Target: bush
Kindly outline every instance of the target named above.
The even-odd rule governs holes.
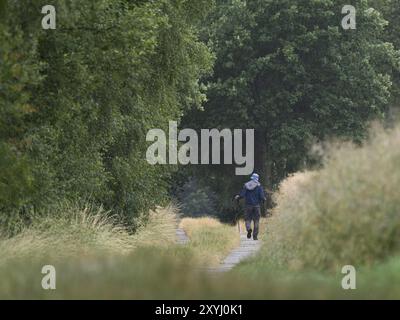
[[[191,178],[178,190],[177,195],[180,205],[181,212],[186,216],[196,217],[201,216],[208,216],[217,215],[216,206],[216,197],[209,187],[203,186],[195,179]]]
[[[359,265],[363,264],[370,265],[400,252],[400,200],[398,193],[400,186],[400,127],[387,131],[376,128],[371,133],[370,139],[362,148],[349,143],[337,145],[327,155],[323,170],[296,175],[283,182],[276,198],[277,205],[274,216],[269,224],[264,258],[278,264],[297,269],[305,267],[337,270],[347,264]]]
[[[148,246],[164,247],[175,243],[175,236],[177,209],[171,205],[151,212],[140,220],[136,228],[136,232],[132,234],[129,229],[122,224],[120,218],[107,212],[103,209],[88,205],[83,207],[73,204],[63,204],[51,211],[37,215],[31,217],[30,226],[25,228],[15,236],[11,237],[4,235],[0,240],[0,264],[13,260],[23,258],[30,258],[49,257],[53,259],[58,259],[64,257],[77,257],[96,254],[119,255],[128,253],[139,247]]]
[[[57,29],[48,32],[40,28],[42,0],[28,0],[22,4],[18,1],[7,1],[4,18],[0,22],[0,151],[11,150],[6,157],[0,154],[0,170],[8,172],[7,177],[0,182],[0,215],[14,219],[22,213],[29,218],[32,208],[40,212],[66,200],[74,202],[87,199],[130,220],[168,201],[167,189],[171,172],[177,169],[170,166],[153,166],[146,162],[146,133],[153,128],[167,128],[169,118],[178,120],[188,109],[200,106],[204,98],[203,90],[199,84],[199,79],[211,70],[212,56],[206,45],[199,40],[197,26],[213,4],[211,0],[205,0],[198,4],[189,4],[185,1],[132,1],[118,0],[84,1],[58,0],[53,3],[57,9]],[[9,190],[17,191],[10,197]]]

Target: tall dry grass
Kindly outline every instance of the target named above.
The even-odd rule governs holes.
[[[240,242],[240,237],[236,226],[224,224],[213,218],[207,217],[200,218],[185,218],[180,222],[180,226],[187,234],[190,239],[188,246],[199,264],[203,265],[212,266],[218,265],[229,253],[235,247],[239,246]]]
[[[172,205],[149,212],[148,218],[140,223],[136,232],[131,234],[118,218],[100,208],[95,208],[88,206],[81,208],[75,205],[64,204],[57,212],[51,212],[33,218],[32,223],[18,234],[10,238],[4,237],[0,239],[0,264],[11,260],[47,256],[59,258],[82,256],[93,254],[117,255],[130,253],[136,248],[144,246],[165,246],[175,243],[175,230],[177,222],[177,208]]]
[[[283,182],[275,200],[277,204],[273,217],[269,223],[267,237],[260,259],[295,269],[306,268],[339,270],[344,265],[370,265],[400,253],[400,127],[388,131],[375,127],[371,132],[371,138],[364,146],[358,147],[349,143],[333,146],[327,156],[322,170],[297,174]]]
[[[176,230],[178,223],[179,210],[175,205],[171,204],[165,207],[158,207],[155,211],[151,210],[145,220],[138,226],[136,233],[132,235],[132,240],[136,247],[139,246],[151,246],[164,247],[174,245],[176,242]]]

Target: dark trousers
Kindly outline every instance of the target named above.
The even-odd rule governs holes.
[[[247,206],[245,212],[245,221],[246,229],[247,231],[251,230],[251,224],[253,220],[254,224],[253,237],[257,237],[258,236],[259,228],[259,223],[261,215],[261,213],[260,206]]]

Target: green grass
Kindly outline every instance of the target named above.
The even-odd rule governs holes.
[[[17,236],[0,240],[0,298],[7,299],[246,299],[400,299],[400,199],[397,194],[400,187],[400,128],[389,132],[375,131],[370,142],[361,148],[348,144],[337,146],[329,152],[323,168],[318,171],[297,174],[283,182],[276,196],[277,206],[272,217],[262,224],[264,246],[257,256],[242,263],[227,274],[209,275],[200,266],[218,264],[239,241],[236,227],[224,225],[213,219],[185,219],[180,223],[192,240],[187,246],[175,245],[176,208],[170,207],[151,212],[149,223],[140,225],[135,234],[131,234],[114,218],[101,210],[83,209],[71,207],[33,221],[32,225]],[[57,290],[47,292],[41,288],[41,267],[48,264],[55,265],[57,272]],[[341,268],[350,263],[357,269],[357,290],[343,290]]]
[[[180,226],[186,233],[190,239],[190,241],[187,246],[193,253],[197,260],[197,264],[205,266],[217,266],[229,253],[229,252],[240,244],[240,238],[237,227],[224,224],[213,218],[207,217],[201,218],[185,218],[181,221]]]
[[[249,270],[242,267],[230,273],[210,276],[198,268],[194,268],[191,251],[181,246],[161,249],[151,248],[138,249],[128,255],[96,255],[57,260],[43,257],[33,263],[26,260],[15,261],[10,265],[0,267],[0,299],[7,299],[366,299],[400,299],[400,258],[394,258],[374,268],[361,268],[357,274],[357,290],[347,291],[341,289],[341,275],[317,272],[282,272],[274,270]],[[45,264],[53,264],[57,271],[57,289],[48,291],[41,289],[41,267]]]
[[[239,243],[239,239],[236,227],[225,225],[212,218],[192,219],[185,219],[181,222],[191,238],[189,246],[176,245],[175,232],[177,225],[177,209],[173,206],[158,208],[156,212],[150,212],[148,222],[139,224],[136,233],[132,234],[114,217],[100,209],[65,206],[57,211],[34,219],[31,225],[16,236],[0,240],[0,249],[2,253],[0,260],[0,299],[7,299],[124,299],[177,298],[194,297],[213,290],[214,284],[201,270],[201,266],[217,264],[229,251]],[[41,286],[42,277],[41,268],[45,265],[52,265],[56,268],[57,278],[57,289],[53,291],[43,290]]]

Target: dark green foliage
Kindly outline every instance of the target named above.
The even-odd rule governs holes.
[[[213,216],[218,214],[215,207],[216,203],[216,198],[215,194],[211,191],[209,187],[201,186],[197,180],[192,178],[187,181],[177,192],[177,197],[179,201],[180,205],[180,209],[183,214],[187,216],[197,217],[200,216]]]
[[[15,209],[20,211],[22,202],[37,210],[66,199],[71,200],[89,199],[125,216],[132,217],[167,199],[168,176],[174,168],[148,165],[145,158],[147,131],[152,128],[165,128],[170,120],[178,120],[186,109],[199,106],[204,98],[198,83],[199,78],[211,68],[211,55],[205,45],[197,40],[196,26],[211,7],[212,1],[205,0],[195,5],[190,1],[138,1],[116,0],[84,1],[61,0],[52,2],[57,11],[57,30],[41,30],[41,7],[49,3],[39,0],[24,1],[8,1],[7,20],[1,25],[0,108],[0,139],[2,151],[0,165],[7,174],[1,179],[2,188],[11,190],[11,182],[21,184],[13,197],[23,197],[19,201],[3,200],[7,193],[0,195],[2,212],[15,215]],[[29,192],[22,192],[23,183]],[[26,166],[26,170],[18,170],[19,166]]]
[[[371,0],[370,2],[373,7],[381,13],[382,17],[388,22],[385,28],[384,39],[389,45],[393,45],[395,49],[400,50],[400,2],[395,0]],[[393,78],[394,84],[392,87],[392,94],[391,111],[388,115],[389,120],[399,120],[395,117],[397,113],[399,117],[400,95],[400,72],[397,68],[393,68],[386,71],[393,74]]]
[[[26,151],[31,142],[26,133],[30,126],[27,120],[32,113],[36,111],[34,106],[30,105],[30,89],[40,81],[39,71],[39,64],[35,62],[34,43],[24,38],[19,26],[9,25],[4,21],[7,9],[3,1],[0,6],[2,19],[0,23],[0,144],[0,209],[2,213],[0,221],[4,221],[6,212],[14,211],[24,207],[28,203],[32,188],[32,172],[27,160]]]
[[[170,166],[151,166],[146,161],[146,134],[150,128],[167,129],[169,120],[179,120],[185,115],[183,126],[195,128],[256,128],[256,169],[261,175],[261,182],[270,189],[284,176],[312,163],[308,153],[311,144],[334,135],[362,142],[369,119],[387,117],[387,107],[397,104],[399,83],[399,1],[357,0],[352,3],[357,9],[357,30],[343,30],[341,8],[347,1],[287,0],[219,0],[216,7],[213,0],[164,0],[154,1],[132,0],[107,0],[91,1],[59,0],[51,2],[57,9],[57,30],[41,30],[41,7],[49,3],[43,0],[7,1],[1,0],[0,7],[0,205],[2,221],[18,218],[28,219],[28,212],[50,208],[61,201],[89,200],[130,218],[166,200],[175,176],[170,174],[178,169]],[[193,169],[200,183],[218,191],[218,211],[232,212],[232,196],[240,190],[247,177],[235,177],[232,166],[198,166]],[[202,211],[207,197],[201,192],[188,202],[196,205],[189,210]],[[213,75],[208,77],[214,58],[216,63]]]
[[[363,0],[351,2],[357,8],[357,30],[344,30],[341,26],[343,5],[349,4],[345,1],[275,0],[234,1],[218,1],[217,9],[210,17],[211,27],[206,30],[209,44],[216,55],[216,63],[213,77],[207,80],[208,100],[204,112],[196,111],[185,119],[191,125],[224,128],[254,128],[256,132],[255,150],[256,156],[255,171],[260,173],[264,184],[271,187],[288,174],[307,166],[309,146],[313,143],[335,135],[360,142],[364,139],[369,120],[377,118],[383,118],[391,98],[393,70],[399,66],[399,54],[392,45],[385,42],[385,20]],[[230,167],[203,167],[199,176],[204,177],[220,192],[222,198],[230,197],[247,178],[233,178],[234,170]]]

